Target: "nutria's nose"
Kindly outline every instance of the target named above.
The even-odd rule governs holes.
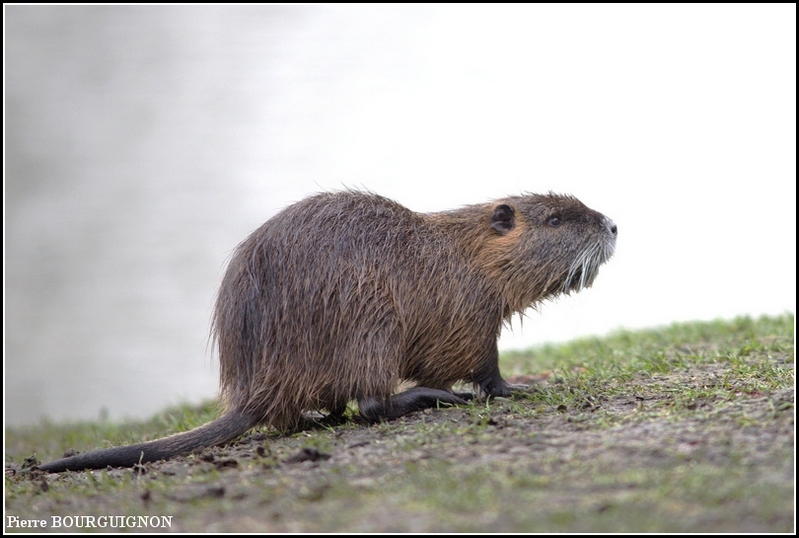
[[[609,230],[614,236],[617,235],[617,227],[615,223],[610,219],[606,217],[605,218],[605,222]]]

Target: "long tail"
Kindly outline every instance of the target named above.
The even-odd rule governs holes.
[[[187,454],[203,448],[224,444],[238,437],[258,423],[248,416],[238,412],[231,412],[211,422],[186,432],[147,442],[126,446],[94,450],[89,452],[39,465],[39,469],[48,472],[60,472],[68,470],[79,470],[104,468],[108,466],[117,467],[129,467],[139,463],[150,462]]]

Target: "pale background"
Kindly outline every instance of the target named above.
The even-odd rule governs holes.
[[[216,394],[216,361],[207,337],[213,299],[229,255],[239,241],[281,208],[315,191],[357,187],[381,193],[419,211],[446,209],[525,191],[567,191],[615,220],[619,228],[617,255],[602,269],[593,289],[545,305],[503,335],[501,349],[673,322],[795,312],[796,5],[712,5],[352,6],[123,7],[5,6],[5,281],[4,356],[6,425],[34,424],[42,417],[63,420],[148,416],[170,403],[198,401]]]

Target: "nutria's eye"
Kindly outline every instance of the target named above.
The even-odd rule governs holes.
[[[561,217],[557,216],[552,216],[547,219],[547,225],[551,227],[557,227],[561,225],[562,221]]]

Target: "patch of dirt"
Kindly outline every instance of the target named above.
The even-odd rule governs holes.
[[[6,464],[9,480],[31,480],[43,492],[92,485],[91,495],[22,495],[6,499],[6,512],[21,514],[94,514],[167,513],[176,515],[170,531],[230,531],[295,532],[299,531],[422,532],[449,530],[424,510],[415,518],[404,509],[385,509],[392,503],[367,504],[372,497],[390,495],[390,488],[408,488],[403,481],[409,470],[419,466],[453,465],[452,473],[467,473],[479,468],[495,474],[499,489],[524,477],[548,485],[543,503],[603,513],[628,494],[618,483],[607,483],[594,477],[624,477],[637,472],[652,475],[689,464],[734,472],[752,471],[753,481],[789,492],[793,490],[794,390],[789,388],[762,395],[744,395],[731,401],[706,401],[675,414],[667,404],[670,395],[645,388],[638,392],[587,402],[575,408],[537,408],[524,399],[494,401],[481,408],[454,408],[419,412],[386,424],[367,426],[349,424],[333,428],[321,428],[289,436],[256,432],[229,446],[209,449],[193,456],[108,471],[110,478],[133,481],[134,486],[104,491],[97,483],[102,472],[20,475],[21,464]],[[746,532],[791,532],[793,514],[783,514],[767,527],[758,519],[698,520],[684,530]],[[672,383],[706,385],[718,377],[715,368],[704,367],[665,376]],[[519,531],[508,519],[498,518],[483,531]]]

